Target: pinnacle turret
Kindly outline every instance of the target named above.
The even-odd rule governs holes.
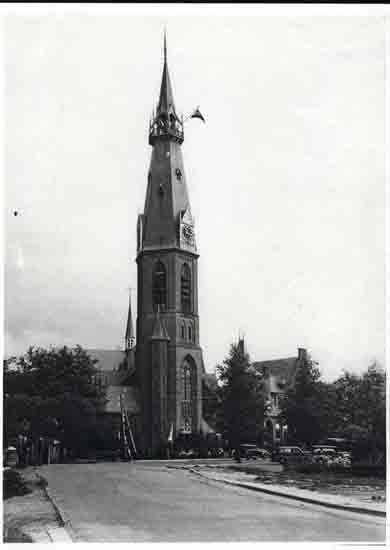
[[[132,317],[131,298],[131,293],[130,291],[129,298],[129,303],[128,316],[125,337],[125,341],[126,351],[130,350],[131,349],[135,346],[135,337]]]
[[[167,332],[163,321],[160,316],[160,307],[158,306],[156,311],[155,318],[152,335],[151,338],[153,340],[160,340],[165,341],[163,340],[169,341],[170,339]]]

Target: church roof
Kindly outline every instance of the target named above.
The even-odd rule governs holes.
[[[97,363],[95,364],[95,368],[105,371],[111,371],[118,368],[125,358],[126,356],[125,352],[121,350],[114,350],[92,349],[87,349],[86,351],[91,358],[97,360]]]
[[[120,413],[120,397],[122,394],[123,404],[126,411],[131,414],[139,414],[140,410],[140,401],[139,392],[137,388],[133,386],[121,386],[109,385],[106,390],[106,396],[107,402],[105,406],[105,412],[110,413]]]

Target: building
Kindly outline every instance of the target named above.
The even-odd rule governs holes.
[[[180,435],[189,438],[194,434],[200,433],[202,416],[202,379],[204,371],[202,352],[199,341],[198,290],[198,257],[195,233],[181,148],[184,138],[183,120],[177,116],[168,67],[166,42],[164,37],[164,60],[159,100],[149,128],[149,143],[152,147],[144,211],[138,218],[137,229],[137,268],[138,272],[136,370],[136,377],[139,384],[141,397],[141,429],[137,435],[143,453],[162,454],[167,446],[169,436],[176,438]]]
[[[273,360],[257,362],[251,363],[257,372],[261,373],[263,381],[264,395],[266,405],[265,409],[264,430],[264,441],[273,446],[285,443],[288,431],[288,426],[284,425],[280,417],[281,411],[280,407],[281,401],[286,392],[294,383],[296,373],[302,364],[307,361],[307,350],[303,348],[298,348],[298,356]]]
[[[106,413],[120,415],[120,395],[130,416],[138,451],[145,456],[164,456],[170,442],[180,441],[188,446],[202,433],[212,430],[202,416],[202,389],[210,386],[210,377],[206,376],[199,339],[198,292],[198,252],[181,147],[184,140],[183,120],[177,114],[168,67],[166,41],[164,37],[164,57],[160,92],[157,107],[149,126],[149,143],[152,149],[147,181],[144,211],[139,216],[137,224],[137,318],[135,342],[130,301],[125,340],[125,350],[88,350],[92,358],[96,359],[98,372],[96,382],[106,388],[107,396]]]

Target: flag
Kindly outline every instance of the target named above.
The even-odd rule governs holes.
[[[203,116],[199,110],[198,106],[190,117],[191,118],[198,118],[202,120],[205,124],[205,120]]]

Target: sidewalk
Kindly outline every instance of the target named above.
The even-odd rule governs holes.
[[[365,503],[352,498],[336,495],[331,495],[302,489],[298,489],[275,484],[271,485],[267,484],[238,481],[233,479],[229,479],[228,475],[217,472],[207,473],[203,471],[201,472],[197,469],[190,469],[192,473],[211,480],[252,490],[276,496],[293,499],[304,502],[347,511],[374,515],[382,517],[386,517],[386,503]]]
[[[66,543],[73,542],[67,531],[62,525],[62,521],[45,488],[37,485],[38,477],[34,468],[30,467],[20,472],[32,489],[31,493],[26,495],[13,497],[4,501],[3,506],[3,516],[4,538],[10,538],[11,543],[14,533],[23,533],[31,538],[34,543],[44,543],[59,542]]]

